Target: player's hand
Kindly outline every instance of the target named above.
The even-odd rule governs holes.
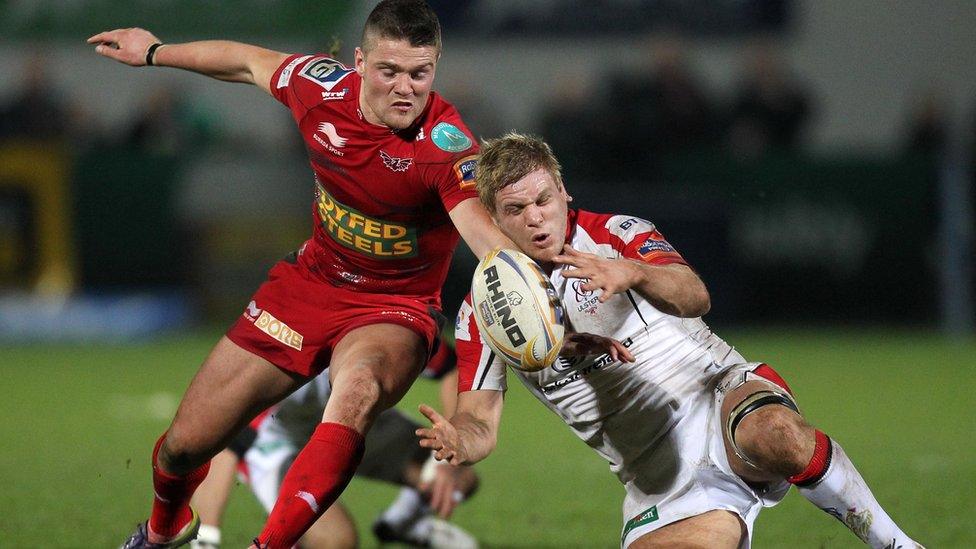
[[[465,466],[456,466],[445,463],[437,463],[434,468],[433,477],[427,481],[422,480],[419,487],[421,491],[428,497],[430,507],[442,518],[446,519],[450,517],[455,509],[463,498],[460,488],[461,484],[460,478]]]
[[[108,31],[97,34],[87,39],[88,44],[97,44],[94,51],[104,56],[132,66],[146,66],[146,57],[149,47],[153,44],[161,41],[149,31],[139,28],[128,28]]]
[[[431,428],[419,428],[415,432],[420,439],[419,443],[422,447],[434,450],[434,455],[437,460],[446,461],[452,465],[460,465],[466,461],[466,454],[463,449],[458,431],[453,424],[428,405],[420,404],[419,410],[431,423]]]
[[[589,333],[567,333],[564,339],[563,346],[560,352],[560,356],[586,356],[602,354],[609,354],[614,361],[629,362],[635,362],[635,357],[622,343],[614,339]]]
[[[577,251],[566,243],[561,254],[554,257],[553,262],[573,267],[562,271],[563,277],[585,279],[587,280],[580,286],[582,290],[589,291],[601,290],[601,294],[598,299],[602,304],[614,294],[626,291],[635,285],[640,278],[641,274],[637,265],[628,260],[612,259],[603,258],[596,255]]]

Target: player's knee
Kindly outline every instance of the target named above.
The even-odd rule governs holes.
[[[736,433],[736,442],[738,449],[763,470],[786,477],[803,470],[809,461],[814,437],[813,428],[806,423],[800,415],[793,410],[783,405],[768,405],[761,408],[742,420]]]
[[[734,405],[728,413],[726,424],[726,437],[732,451],[746,464],[756,469],[779,474],[782,467],[788,466],[784,461],[792,461],[792,454],[797,442],[801,436],[803,422],[796,405],[789,393],[777,390],[761,389],[750,394]]]
[[[357,425],[366,418],[375,418],[385,407],[383,395],[384,391],[380,380],[366,367],[348,366],[333,381],[333,392],[326,413],[332,412],[338,416],[334,419],[342,422],[350,421],[349,425]]]
[[[183,437],[169,433],[161,444],[157,457],[157,464],[165,471],[173,475],[185,475],[196,469],[206,462],[211,456],[195,448]]]

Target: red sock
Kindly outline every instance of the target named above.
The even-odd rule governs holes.
[[[830,465],[832,450],[831,440],[821,431],[815,429],[815,448],[810,462],[804,470],[796,475],[787,478],[787,481],[798,486],[804,486],[812,484],[823,477]]]
[[[163,470],[158,464],[157,459],[159,450],[166,436],[165,432],[158,440],[154,448],[152,456],[154,496],[152,512],[149,522],[149,527],[154,533],[167,537],[175,536],[188,524],[192,517],[189,502],[193,493],[202,481],[206,478],[210,465],[209,461],[194,471],[182,477],[172,475]]]
[[[325,510],[335,501],[351,479],[362,458],[364,447],[364,437],[355,430],[337,423],[320,423],[304,448],[296,458],[282,482],[277,501],[262,532],[257,539],[269,549],[287,549],[292,547]]]

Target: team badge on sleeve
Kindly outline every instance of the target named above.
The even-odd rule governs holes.
[[[655,230],[648,237],[640,246],[637,251],[641,258],[647,260],[658,254],[671,254],[676,253],[675,249],[669,244],[659,232]]]
[[[337,61],[326,58],[318,58],[307,64],[300,74],[303,77],[316,83],[329,91],[344,78],[353,71],[347,68]]]
[[[461,130],[450,123],[442,122],[435,126],[431,132],[431,138],[435,145],[442,150],[453,153],[461,152],[470,148],[473,144],[472,140]]]
[[[469,190],[475,188],[476,180],[475,171],[477,160],[477,155],[471,155],[461,159],[454,164],[454,171],[459,183],[460,190]]]

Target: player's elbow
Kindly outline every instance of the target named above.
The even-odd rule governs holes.
[[[702,283],[700,286],[700,290],[695,297],[694,317],[699,317],[703,316],[709,312],[711,307],[710,294]]]
[[[694,318],[703,316],[709,312],[711,305],[709,292],[703,283],[699,279],[696,284],[691,284],[688,288],[688,292],[685,297],[684,302],[679,308],[679,312],[678,316],[685,318]]]

